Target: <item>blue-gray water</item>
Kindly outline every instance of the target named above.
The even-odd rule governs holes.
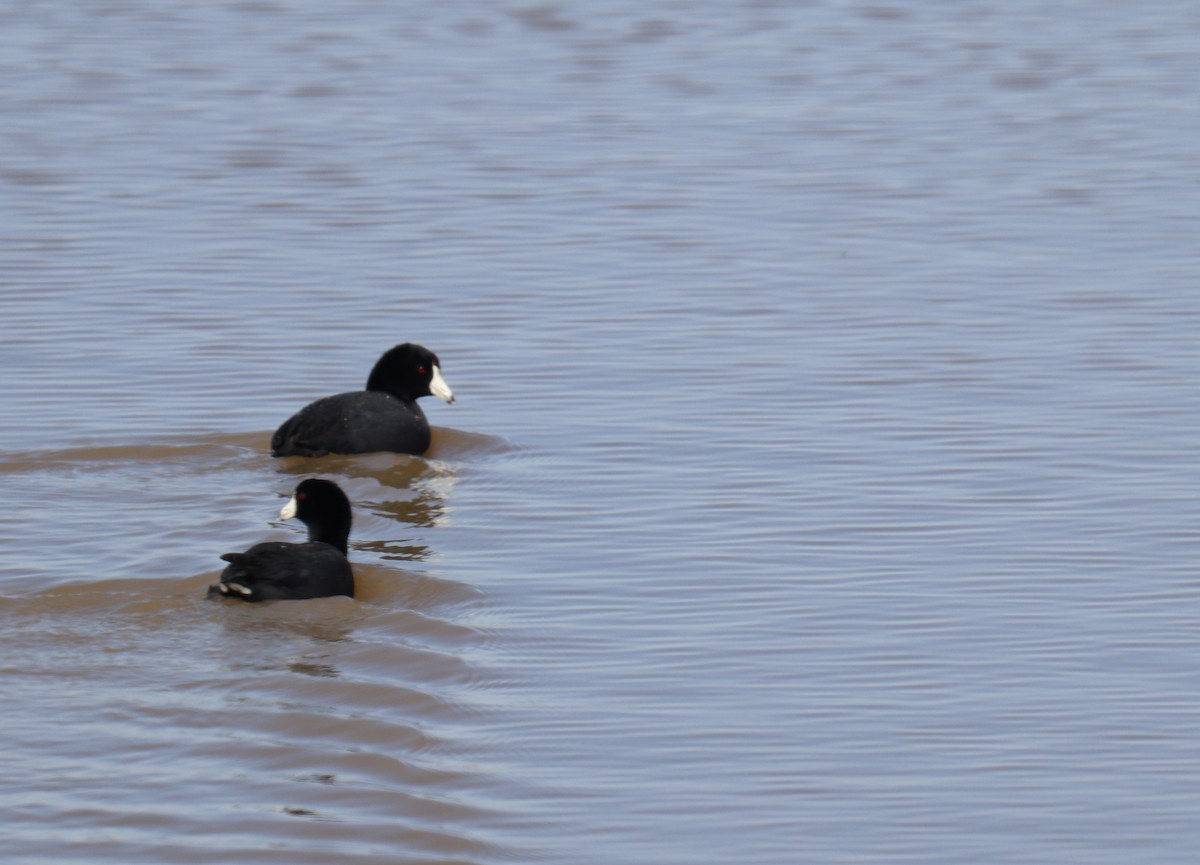
[[[1193,862],[1200,842],[1200,457],[1200,184],[1200,11],[1191,3],[884,2],[602,3],[47,2],[0,5],[0,620],[1,838],[6,863],[512,863],[723,865]],[[311,398],[358,387],[383,349],[409,339],[438,351],[458,405],[429,404],[437,441],[430,456],[271,460],[270,430]],[[271,521],[297,477],[333,477],[356,504],[352,548],[361,597],[249,607],[201,600],[224,552],[300,531]]]

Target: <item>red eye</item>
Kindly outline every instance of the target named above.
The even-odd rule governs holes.
[[[302,502],[306,500],[307,494],[303,492],[299,492],[296,497],[298,501]]]
[[[419,366],[417,370],[419,375],[424,376],[427,372],[426,366]]]

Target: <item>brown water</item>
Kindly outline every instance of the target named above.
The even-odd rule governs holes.
[[[1188,4],[889,3],[587,4],[282,3],[44,3],[0,5],[0,492],[3,778],[0,833],[5,863],[902,863],[1191,863],[1200,840],[1200,588],[1197,583],[1200,395],[1199,193],[1200,15]],[[458,405],[429,405],[436,441],[431,455],[271,460],[269,432],[308,399],[360,386],[381,350],[408,339],[438,351]],[[203,600],[225,552],[301,531],[270,520],[300,476],[335,478],[356,506],[351,546],[361,597],[245,606]]]

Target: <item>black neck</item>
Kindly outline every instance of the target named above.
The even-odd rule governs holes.
[[[348,538],[350,530],[350,521],[333,518],[323,521],[309,521],[308,526],[308,541],[313,542],[322,542],[334,547],[344,554],[348,554]]]

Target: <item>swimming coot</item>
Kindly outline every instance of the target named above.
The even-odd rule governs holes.
[[[453,393],[442,377],[438,357],[432,352],[417,344],[405,343],[394,347],[382,355],[370,373],[365,390],[344,393],[320,399],[306,406],[282,424],[271,439],[272,456],[322,456],[328,454],[351,454],[387,451],[420,455],[429,449],[431,437],[430,426],[416,399],[428,395],[435,395],[451,404],[455,403]]]
[[[249,601],[284,599],[303,599],[339,595],[354,596],[354,579],[347,557],[347,542],[351,525],[351,505],[344,492],[335,483],[320,479],[306,479],[297,486],[292,498],[280,513],[281,520],[297,516],[308,528],[309,539],[307,543],[266,542],[255,545],[245,552],[224,554],[220,557],[229,564],[222,572],[219,583],[209,589],[209,597],[220,596]]]

